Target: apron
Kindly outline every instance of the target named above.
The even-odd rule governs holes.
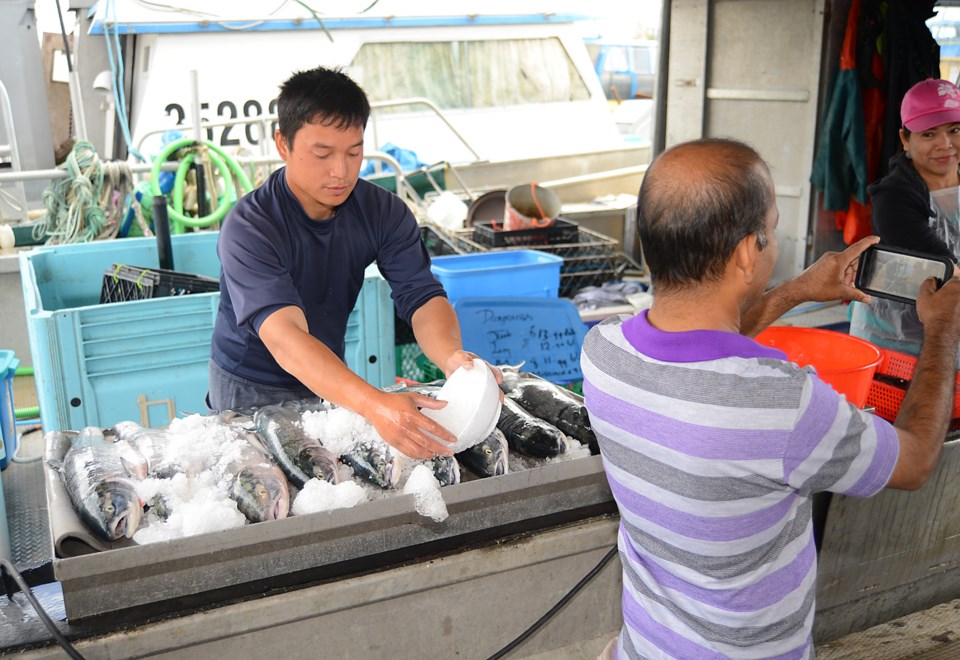
[[[916,311],[916,306],[873,296],[869,305],[857,302],[851,303],[851,317],[850,334],[865,339],[880,347],[915,356],[919,355],[923,337],[923,328]],[[954,255],[960,254],[960,186],[930,192],[931,206],[935,213],[929,220],[930,227]],[[960,369],[960,358],[958,358],[958,369]]]

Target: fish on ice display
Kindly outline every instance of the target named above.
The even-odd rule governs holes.
[[[481,442],[455,455],[423,460],[410,459],[385,443],[368,421],[349,410],[314,399],[286,402],[248,411],[176,418],[166,430],[145,428],[129,420],[107,429],[84,428],[72,441],[62,460],[50,463],[57,469],[80,519],[89,530],[107,542],[131,537],[135,543],[149,543],[255,523],[352,506],[379,498],[415,493],[416,511],[439,522],[447,515],[439,489],[477,478],[490,478],[592,454],[581,442],[593,436],[577,396],[564,394],[561,388],[529,374],[514,374],[503,386],[506,395],[495,429]],[[440,390],[437,382],[419,388],[430,396]]]

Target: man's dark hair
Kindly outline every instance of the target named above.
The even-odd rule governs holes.
[[[310,70],[296,72],[282,84],[277,101],[278,129],[292,149],[295,134],[305,123],[318,123],[340,129],[356,127],[365,128],[370,114],[370,106],[365,92],[339,68],[332,69],[319,67]]]
[[[756,235],[759,249],[766,248],[765,217],[773,202],[767,177],[768,169],[759,154],[746,144],[730,139],[711,138],[681,144],[669,150],[656,159],[645,175],[638,197],[637,222],[644,258],[650,270],[654,287],[662,290],[691,284],[719,281],[728,261],[739,242],[751,234]]]

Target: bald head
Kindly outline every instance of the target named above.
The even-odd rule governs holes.
[[[723,274],[727,263],[738,243],[751,234],[757,235],[760,249],[765,246],[765,217],[773,202],[769,171],[759,154],[746,144],[729,139],[703,139],[679,145],[665,152],[650,166],[643,180],[638,199],[638,228],[643,251],[655,288],[663,290],[717,281]]]

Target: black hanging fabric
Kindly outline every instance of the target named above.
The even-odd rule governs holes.
[[[900,148],[899,130],[901,126],[899,108],[906,91],[916,83],[928,78],[940,78],[940,49],[924,21],[934,16],[935,0],[888,0],[887,12],[882,39],[882,51],[885,75],[886,111],[884,120],[883,139],[878,177],[884,176],[888,171],[888,161]]]

